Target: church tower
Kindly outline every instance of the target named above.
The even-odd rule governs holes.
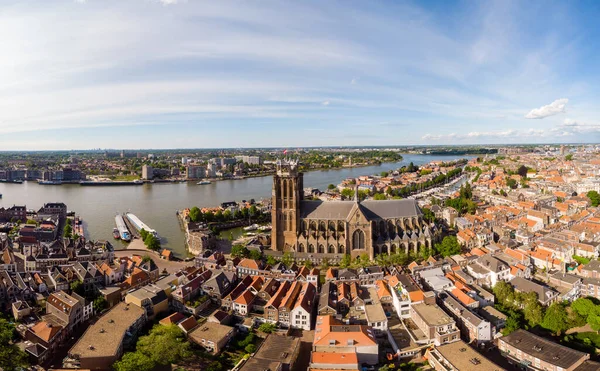
[[[303,174],[298,171],[298,160],[278,160],[276,164],[276,173],[273,180],[272,197],[272,230],[271,235],[272,239],[271,244],[273,250],[282,251],[289,251],[295,246],[300,219],[300,203],[303,198]]]

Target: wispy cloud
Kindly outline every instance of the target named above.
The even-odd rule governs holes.
[[[552,102],[551,104],[543,106],[539,108],[531,110],[528,114],[525,115],[525,118],[530,119],[540,119],[551,116],[561,113],[564,113],[567,104],[569,100],[565,98],[561,98],[563,99],[558,99]]]

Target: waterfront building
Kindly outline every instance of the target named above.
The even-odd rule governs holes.
[[[203,166],[196,165],[192,165],[188,164],[186,167],[186,179],[197,179],[204,178],[207,174],[206,168]]]
[[[148,165],[143,165],[142,170],[142,179],[147,180],[152,180],[154,176],[154,171],[152,166]]]
[[[357,194],[354,201],[313,201],[303,200],[303,175],[298,169],[298,161],[279,160],[276,165],[277,171],[273,178],[272,199],[272,250],[295,252],[298,258],[312,259],[317,261],[325,257],[335,260],[339,259],[345,254],[349,254],[354,258],[366,253],[373,260],[377,254],[389,254],[401,251],[415,253],[422,248],[430,248],[439,235],[437,229],[421,218],[423,214],[416,201],[411,199],[377,201],[373,200],[359,201]]]

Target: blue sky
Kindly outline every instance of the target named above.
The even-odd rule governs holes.
[[[600,56],[599,2],[507,1],[293,1],[102,0],[4,1],[0,3],[0,150],[46,149],[246,147],[267,146],[378,145],[580,142],[600,142]]]

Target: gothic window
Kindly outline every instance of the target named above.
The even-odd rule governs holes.
[[[357,230],[353,233],[353,237],[352,240],[353,244],[352,248],[353,250],[360,249],[365,249],[365,233],[361,230]]]
[[[313,244],[309,244],[308,247],[308,253],[314,253],[314,246]]]
[[[329,245],[328,249],[328,253],[333,254],[335,253],[335,247],[333,245]]]
[[[345,253],[345,250],[343,245],[340,245],[338,248],[338,253],[343,254]]]
[[[298,252],[304,252],[304,246],[303,244],[299,244],[298,247]]]
[[[318,247],[318,253],[323,253],[325,252],[324,247],[322,244],[319,244]]]

